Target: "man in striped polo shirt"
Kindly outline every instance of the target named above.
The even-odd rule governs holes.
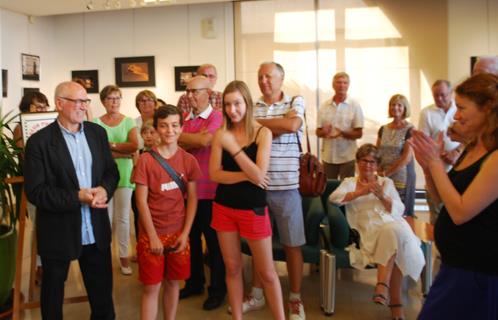
[[[289,320],[295,320],[306,319],[300,294],[303,271],[303,259],[300,247],[305,243],[305,237],[301,197],[298,191],[299,183],[299,156],[298,135],[301,140],[304,109],[304,99],[300,96],[293,97],[286,96],[282,90],[284,78],[284,70],[280,64],[273,62],[265,62],[260,65],[258,73],[258,83],[263,96],[256,103],[253,114],[259,123],[269,128],[273,134],[273,138],[268,175],[270,179],[267,194],[267,200],[270,212],[276,221],[281,242],[284,247],[286,255],[290,286],[289,305]],[[265,305],[261,282],[255,276],[252,292],[244,302],[243,308],[244,312],[261,308]]]

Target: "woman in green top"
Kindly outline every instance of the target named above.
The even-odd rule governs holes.
[[[107,85],[100,93],[100,99],[106,110],[105,114],[99,118],[95,118],[94,122],[100,125],[106,130],[111,150],[119,170],[120,178],[118,185],[113,197],[108,204],[109,217],[112,225],[116,226],[119,249],[120,265],[122,274],[127,275],[132,275],[132,270],[129,264],[129,257],[128,248],[130,237],[130,217],[131,197],[134,186],[130,180],[133,167],[132,156],[137,150],[138,144],[138,140],[136,126],[134,120],[120,113],[120,107],[122,95],[120,90],[117,86],[111,85]]]

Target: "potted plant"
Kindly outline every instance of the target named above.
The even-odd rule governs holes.
[[[10,184],[6,182],[6,179],[18,176],[22,176],[22,157],[19,157],[23,150],[17,146],[13,137],[13,130],[8,126],[17,118],[17,114],[13,116],[11,111],[4,116],[0,118],[0,262],[0,314],[10,295],[15,274],[15,269],[17,242],[17,231],[16,226],[19,219],[19,215],[22,191],[22,184]]]

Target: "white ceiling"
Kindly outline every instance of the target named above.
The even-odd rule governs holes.
[[[233,0],[158,0],[154,3],[144,3],[151,0],[0,0],[0,8],[32,16],[41,16],[65,14],[86,12],[112,10],[119,10],[135,8],[173,5],[178,5],[215,2],[228,2]]]

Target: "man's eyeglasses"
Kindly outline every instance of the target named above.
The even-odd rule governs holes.
[[[109,101],[114,101],[112,102],[116,101],[119,101],[123,98],[119,97],[106,97],[105,99]]]
[[[89,99],[73,99],[65,97],[58,97],[58,98],[74,103],[75,105],[88,106],[90,104],[91,100]]]
[[[189,95],[187,94],[192,94],[197,96],[200,92],[200,91],[209,89],[207,88],[200,88],[196,89],[186,89],[186,94]]]
[[[218,77],[214,74],[200,74],[203,76],[207,78],[212,79]]]

